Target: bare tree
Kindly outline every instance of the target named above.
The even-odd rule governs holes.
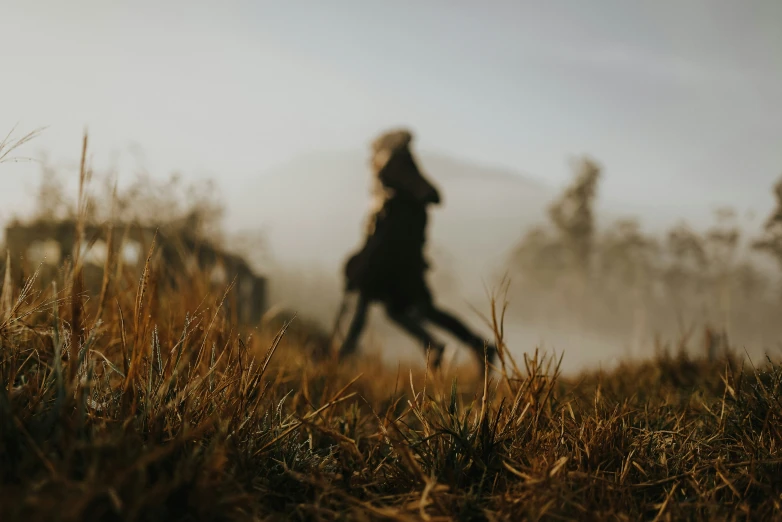
[[[753,243],[753,247],[774,257],[782,269],[782,177],[773,188],[776,201],[776,205],[764,224],[764,232],[762,236]]]
[[[570,252],[572,266],[584,276],[589,272],[593,250],[595,231],[594,203],[597,195],[597,186],[600,176],[600,168],[594,161],[588,158],[582,158],[578,164],[575,180],[549,208],[549,217],[556,228],[563,242]]]

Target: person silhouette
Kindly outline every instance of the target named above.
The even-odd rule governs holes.
[[[338,352],[339,358],[343,359],[353,354],[365,325],[368,308],[372,303],[382,303],[390,319],[422,343],[424,350],[431,348],[434,354],[433,367],[440,368],[445,345],[430,334],[423,323],[428,321],[450,332],[471,349],[483,369],[485,354],[490,364],[495,362],[497,348],[471,331],[459,318],[435,305],[425,277],[429,266],[423,252],[426,240],[427,212],[429,206],[441,204],[440,193],[422,174],[410,149],[413,136],[408,129],[397,129],[383,133],[371,143],[372,167],[375,182],[374,207],[369,220],[363,247],[349,257],[344,266],[345,295],[357,295],[357,305],[346,336]]]

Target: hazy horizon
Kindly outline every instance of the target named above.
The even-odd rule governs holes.
[[[89,127],[96,166],[115,166],[125,178],[139,161],[158,177],[177,169],[189,177],[216,177],[233,207],[252,206],[241,186],[310,151],[363,150],[375,132],[392,125],[407,124],[417,131],[419,149],[524,173],[557,188],[569,178],[568,157],[586,153],[604,164],[606,175],[601,197],[631,208],[665,207],[666,213],[692,213],[694,200],[704,208],[730,203],[742,211],[770,206],[769,189],[782,170],[782,68],[782,3],[703,1],[634,5],[606,0],[586,5],[570,1],[537,5],[494,1],[490,7],[441,2],[378,4],[359,2],[316,3],[225,2],[218,11],[205,2],[136,2],[129,6],[81,0],[69,3],[43,2],[6,5],[0,25],[0,45],[9,51],[3,61],[4,80],[0,92],[6,106],[0,119],[2,129],[50,126],[25,152],[47,151],[55,161],[77,162],[82,128]],[[27,178],[38,173],[33,165],[4,165],[8,188],[0,198],[4,218],[17,206]]]
[[[647,229],[658,230],[681,219],[703,227],[720,205],[734,207],[745,225],[758,230],[773,203],[771,188],[782,172],[782,3],[775,1],[692,0],[687,2],[628,3],[617,0],[470,4],[459,2],[222,2],[219,8],[205,1],[137,2],[126,5],[85,0],[66,3],[49,1],[4,5],[0,26],[0,44],[6,51],[2,61],[0,132],[49,127],[19,155],[49,158],[54,165],[76,168],[83,129],[88,128],[95,170],[117,172],[121,182],[130,182],[138,170],[162,179],[177,170],[186,181],[213,178],[227,208],[226,229],[273,229],[271,249],[287,262],[320,260],[327,274],[356,245],[368,203],[366,152],[369,141],[382,129],[405,124],[416,132],[416,150],[433,165],[429,175],[436,181],[448,180],[448,167],[474,172],[474,181],[444,181],[445,205],[433,213],[432,245],[450,245],[446,256],[470,263],[469,283],[480,287],[501,253],[519,239],[530,216],[571,179],[570,159],[586,154],[604,167],[597,209],[605,215],[637,216]],[[4,189],[0,194],[0,222],[32,210],[40,168],[34,161],[2,164]],[[482,178],[490,172],[504,172],[530,182],[529,188],[494,185]],[[315,233],[326,212],[333,217],[331,237]]]

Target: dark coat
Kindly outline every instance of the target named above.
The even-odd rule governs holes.
[[[428,268],[423,252],[426,237],[427,215],[426,206],[412,197],[403,193],[397,193],[386,200],[382,208],[375,216],[375,225],[372,234],[368,236],[362,249],[350,257],[345,267],[346,291],[360,291],[368,300],[384,302],[390,309],[401,312],[408,310],[411,306],[432,304],[432,297],[425,279],[425,272]]]

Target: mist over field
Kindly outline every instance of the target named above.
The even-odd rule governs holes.
[[[0,122],[9,129],[18,121],[24,129],[49,126],[23,153],[72,173],[78,170],[79,137],[85,125],[90,129],[95,170],[117,174],[120,185],[132,183],[138,171],[162,181],[174,170],[188,183],[211,178],[225,208],[224,232],[249,237],[241,246],[270,278],[274,296],[327,323],[339,298],[341,262],[359,245],[369,202],[368,141],[382,129],[405,124],[415,129],[422,166],[443,191],[444,205],[432,211],[428,249],[433,262],[432,283],[442,303],[478,321],[470,306],[486,309],[485,291],[507,270],[507,258],[530,227],[546,220],[545,207],[572,179],[571,161],[587,153],[604,168],[594,219],[606,231],[617,218],[638,217],[644,232],[660,237],[682,220],[700,232],[713,225],[715,210],[730,206],[745,237],[758,233],[775,204],[771,189],[782,166],[780,108],[782,88],[778,3],[758,1],[746,8],[727,1],[691,3],[688,7],[619,5],[613,1],[594,9],[569,0],[558,6],[381,6],[309,3],[304,10],[274,4],[238,2],[216,13],[206,2],[136,3],[132,9],[83,0],[70,9],[51,1],[34,14],[20,6],[6,9],[0,23],[0,44],[16,51],[4,59],[0,99],[8,100]],[[628,333],[596,336],[571,322],[544,326],[539,318],[510,313],[525,306],[521,290],[510,297],[509,333],[520,349],[544,341],[567,351],[569,367],[606,362],[627,351]],[[39,166],[26,161],[7,165],[0,201],[0,220],[33,213]],[[704,321],[704,312],[674,311],[685,324]],[[415,350],[402,336],[389,351],[415,356]],[[753,354],[768,348],[766,340],[740,338]],[[315,301],[302,283],[323,289]],[[667,327],[662,336],[668,340],[682,334]],[[753,261],[776,271],[769,257]],[[75,193],[75,175],[63,182]],[[633,355],[649,354],[647,346],[633,349]],[[372,323],[383,330],[382,317]]]
[[[419,165],[443,193],[443,203],[431,209],[427,253],[433,265],[428,277],[438,303],[462,316],[488,339],[493,333],[485,320],[492,298],[508,305],[503,324],[509,351],[519,356],[534,346],[549,353],[566,354],[562,368],[568,373],[596,367],[611,368],[621,361],[649,359],[660,349],[687,337],[695,354],[703,350],[703,328],[716,328],[754,359],[777,351],[778,269],[772,257],[751,245],[763,236],[766,217],[741,215],[730,207],[714,207],[711,218],[686,220],[675,216],[629,214],[601,197],[600,186],[610,174],[601,172],[595,180],[593,194],[576,202],[568,219],[589,221],[590,290],[578,298],[572,293],[579,277],[567,253],[580,225],[553,222],[552,207],[568,199],[568,191],[579,185],[579,159],[571,158],[572,177],[568,185],[557,187],[526,174],[481,165],[435,153],[422,152]],[[252,196],[253,206],[235,205],[224,178],[207,178],[191,182],[177,174],[169,179],[148,172],[122,177],[116,171],[94,172],[97,221],[109,218],[112,183],[117,180],[124,218],[151,223],[178,222],[195,210],[205,222],[205,234],[249,262],[268,282],[268,306],[284,306],[329,331],[342,297],[343,263],[361,245],[370,203],[371,178],[365,153],[338,151],[305,155],[276,167],[242,188]],[[27,192],[33,211],[16,216],[26,222],[37,216],[62,217],[73,212],[75,188],[68,168],[43,161],[38,166],[38,187]],[[363,339],[364,353],[376,352],[393,368],[399,361],[419,367],[423,363],[418,343],[388,321],[381,309],[373,309]],[[470,361],[465,349],[447,337],[453,362]],[[588,217],[576,215],[581,207],[588,209]]]
[[[0,18],[0,521],[70,521],[447,520],[782,520],[782,1],[762,0],[484,2],[183,0],[118,2],[45,0],[3,3]],[[409,283],[394,318],[421,339],[415,342],[376,303],[354,354],[344,328],[362,299],[354,294],[335,329],[345,284],[345,261],[365,243],[370,214],[383,198],[410,233],[385,235],[406,245],[427,210],[426,277],[437,307],[426,305],[417,248],[384,251],[376,277],[358,284],[367,295],[399,294],[386,283]],[[433,341],[421,329],[423,316],[452,328],[470,347],[435,329]],[[385,271],[396,254],[413,261]],[[435,307],[454,312],[470,332]],[[374,171],[393,193],[378,191]]]

